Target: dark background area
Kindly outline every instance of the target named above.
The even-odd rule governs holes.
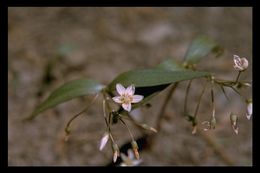
[[[241,8],[211,7],[200,8],[196,7],[160,8],[64,8],[9,7],[8,12],[8,165],[73,165],[77,166],[94,165],[105,165],[112,161],[112,153],[108,144],[101,153],[97,148],[102,135],[106,129],[102,111],[102,101],[100,97],[88,112],[75,121],[72,126],[72,133],[68,142],[63,141],[65,125],[69,118],[81,110],[89,101],[89,97],[79,98],[62,104],[43,113],[32,122],[24,123],[20,120],[26,116],[55,89],[67,81],[84,77],[92,78],[106,85],[120,73],[132,69],[153,67],[165,59],[170,58],[181,61],[192,39],[201,34],[207,35],[218,42],[226,51],[220,59],[210,56],[199,65],[200,69],[211,71],[219,78],[228,79],[234,79],[237,73],[233,68],[233,54],[249,58],[249,70],[242,74],[241,80],[252,81],[252,8],[245,7]],[[217,126],[215,130],[199,133],[195,135],[191,134],[191,126],[182,115],[185,91],[187,82],[183,82],[179,86],[166,111],[161,130],[156,136],[155,141],[151,148],[140,153],[143,160],[142,165],[153,165],[160,166],[171,165],[175,166],[180,165],[252,165],[252,122],[247,120],[245,115],[246,105],[235,92],[227,91],[232,101],[227,101],[220,90],[216,86],[216,108]],[[152,108],[143,108],[134,112],[138,120],[154,126],[157,114],[167,91],[161,93],[151,101]],[[203,98],[199,112],[199,122],[208,120],[211,115],[209,89]],[[189,102],[189,107],[191,111],[195,109],[202,86],[200,80],[195,80],[192,86]],[[118,144],[123,144],[130,139],[126,129],[119,124],[112,128]],[[235,135],[230,125],[229,117],[230,111],[239,115],[239,135]],[[129,125],[136,137],[142,136],[140,132],[135,126]],[[251,89],[241,91],[248,98],[252,97]],[[199,124],[199,130],[204,128]]]

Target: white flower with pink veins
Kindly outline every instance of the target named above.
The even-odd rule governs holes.
[[[235,63],[234,68],[239,71],[243,71],[247,69],[248,65],[248,60],[245,58],[240,58],[239,56],[235,55],[233,57],[234,63],[234,65]]]
[[[123,109],[129,112],[131,111],[131,104],[133,103],[137,103],[141,101],[144,97],[145,96],[139,95],[134,95],[135,91],[135,86],[133,84],[129,86],[126,88],[120,84],[116,84],[116,89],[119,96],[116,96],[112,98],[116,103],[122,104]]]

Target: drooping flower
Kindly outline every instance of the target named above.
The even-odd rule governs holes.
[[[107,132],[106,131],[101,139],[100,144],[99,150],[101,150],[99,151],[103,150],[103,149],[108,141],[109,137],[109,133]]]
[[[131,103],[137,103],[141,101],[144,97],[141,95],[134,95],[135,90],[135,86],[133,84],[129,86],[125,89],[121,84],[116,84],[116,89],[119,95],[112,98],[116,103],[122,104],[123,109],[124,109],[129,112],[131,111]]]
[[[123,153],[121,153],[121,157],[123,161],[120,165],[121,166],[135,166],[139,165],[142,161],[141,159],[135,159],[135,157],[133,151],[130,149],[128,149],[128,156],[127,156]]]
[[[239,56],[235,55],[233,55],[234,65],[235,63],[234,68],[239,71],[243,71],[247,69],[248,65],[248,60],[245,58],[240,58]]]
[[[253,110],[252,100],[249,99],[245,102],[247,102],[247,107],[246,116],[249,121],[252,115],[252,108]]]

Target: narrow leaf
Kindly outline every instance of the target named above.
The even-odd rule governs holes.
[[[209,72],[193,71],[188,70],[184,71],[172,71],[161,69],[144,69],[142,70],[134,70],[125,72],[116,77],[108,86],[108,88],[112,93],[115,89],[115,84],[119,83],[126,87],[134,83],[135,87],[149,87],[163,85],[169,84],[186,80],[191,80],[189,79],[197,78],[209,75]]]
[[[40,113],[61,103],[65,102],[74,98],[86,95],[95,94],[102,90],[104,86],[90,79],[77,79],[79,80],[74,80],[67,83],[63,85],[54,91],[52,93],[46,100],[37,107],[27,119],[28,120],[35,118]]]

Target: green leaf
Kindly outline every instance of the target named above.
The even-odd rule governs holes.
[[[146,103],[152,98],[158,94],[158,93],[166,88],[171,84],[177,82],[207,76],[211,74],[207,72],[193,71],[189,70],[181,71],[173,71],[157,68],[153,68],[155,69],[150,69],[134,70],[125,72],[119,75],[109,84],[107,88],[112,97],[116,89],[116,84],[119,83],[126,87],[132,84],[134,84],[136,88],[135,90],[135,94],[143,95],[144,99],[140,102],[136,104],[133,104],[133,109],[134,109]],[[126,112],[123,110],[121,110],[121,112]]]
[[[157,66],[157,68],[162,69],[173,71],[179,71],[186,70],[181,64],[172,59],[167,59],[165,60]]]
[[[63,85],[54,91],[52,93],[45,101],[36,108],[28,118],[25,119],[29,120],[35,118],[40,113],[59,104],[80,96],[95,94],[102,90],[103,87],[104,89],[104,86],[90,79],[77,79],[79,80],[74,80],[67,83]]]
[[[165,85],[170,84],[175,82],[179,82],[185,80],[189,80],[195,78],[197,78],[209,75],[209,73],[207,72],[193,71],[188,70],[184,71],[172,71],[161,69],[154,68],[156,69],[152,69],[134,70],[125,72],[116,77],[108,86],[109,91],[111,92],[115,91],[115,87],[117,83],[119,83],[126,87],[132,84],[134,84],[136,88],[141,87],[152,87]]]
[[[206,36],[200,36],[196,38],[195,38],[190,45],[186,53],[185,58],[186,62],[190,64],[194,64],[199,62],[202,58],[206,57],[209,53],[214,53],[218,56],[220,56],[222,54],[223,50],[217,43],[208,37]]]

